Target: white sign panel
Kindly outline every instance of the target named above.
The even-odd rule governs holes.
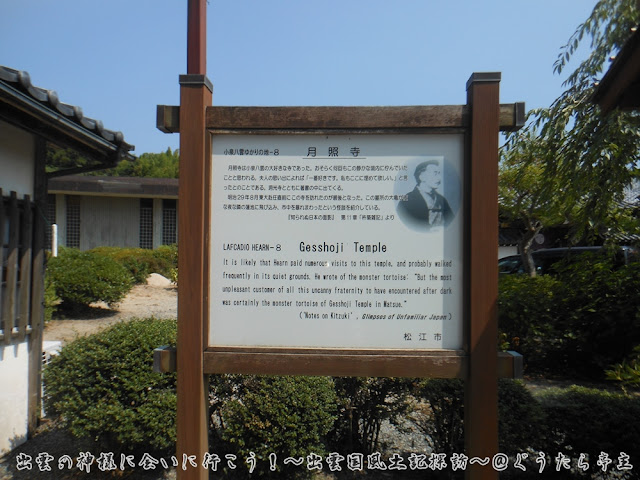
[[[461,349],[463,345],[463,134],[409,135],[300,135],[213,135],[211,214],[210,346],[287,347],[374,349]]]

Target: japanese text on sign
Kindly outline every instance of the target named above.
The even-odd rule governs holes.
[[[211,306],[210,345],[357,348],[454,349],[462,348],[462,192],[463,136],[458,134],[438,135],[275,135],[217,135],[213,136],[211,262]]]

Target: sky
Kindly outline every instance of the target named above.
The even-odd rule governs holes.
[[[562,75],[553,74],[553,62],[576,28],[588,17],[597,0],[209,0],[207,8],[207,75],[214,85],[213,104],[228,106],[358,106],[453,105],[466,103],[466,83],[473,72],[501,72],[500,103],[525,102],[527,109],[549,106],[561,93],[568,70]],[[33,85],[56,91],[62,102],[82,107],[85,116],[101,120],[106,128],[124,133],[125,142],[135,145],[134,155],[179,148],[179,134],[165,134],[156,129],[156,105],[179,105],[179,75],[186,73],[187,0],[0,0],[0,65],[29,72]],[[586,47],[576,57],[585,56]]]

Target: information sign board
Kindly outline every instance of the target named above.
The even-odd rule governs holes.
[[[458,133],[439,134],[280,134],[276,135],[212,134],[212,155],[209,346],[277,347],[308,348],[463,350],[463,225],[464,134]]]

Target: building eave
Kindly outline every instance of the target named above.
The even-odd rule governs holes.
[[[101,122],[84,116],[80,107],[74,106],[60,102],[56,92],[33,86],[27,72],[16,70],[0,65],[0,115],[0,119],[32,133],[60,147],[73,149],[95,163],[84,168],[92,170],[110,168],[122,160],[133,160],[136,158],[130,153],[135,147],[125,142],[122,133],[106,129]]]
[[[49,180],[48,193],[54,194],[123,197],[150,198],[165,198],[178,199],[178,179],[123,177],[91,176],[73,176],[53,178]]]
[[[609,69],[599,83],[593,97],[593,101],[598,104],[605,115],[617,108],[624,110],[637,110],[640,106],[640,29],[635,29],[616,56]]]

